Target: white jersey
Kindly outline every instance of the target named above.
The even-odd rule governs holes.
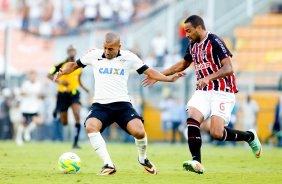
[[[107,59],[104,55],[102,49],[92,49],[77,61],[78,65],[83,67],[86,65],[92,65],[95,81],[95,89],[94,102],[105,104],[116,102],[130,102],[130,98],[128,94],[128,90],[127,83],[129,74],[131,70],[136,70],[140,74],[144,72],[148,68],[143,62],[140,58],[131,52],[126,50],[121,50],[116,58],[111,59]]]
[[[21,91],[24,95],[21,96],[20,105],[20,109],[22,113],[39,113],[40,109],[41,99],[40,101],[39,95],[42,94],[42,90],[41,83],[37,81],[33,83],[29,80],[24,82],[21,88]]]

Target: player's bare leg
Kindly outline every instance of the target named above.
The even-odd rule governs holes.
[[[106,144],[103,138],[100,133],[100,131],[102,127],[102,122],[96,118],[90,118],[86,121],[85,126],[86,124],[86,130],[91,144],[97,154],[101,159],[104,163],[104,165],[99,173],[96,174],[99,175],[110,175],[115,173],[116,171],[115,167],[111,159],[106,147]]]
[[[63,111],[65,112],[60,112],[60,120],[63,126],[66,126],[68,123],[68,118],[67,111]]]
[[[261,144],[258,138],[255,130],[241,131],[237,130],[227,127],[223,126],[225,125],[225,122],[223,118],[214,115],[214,116],[211,117],[211,126],[210,130],[211,136],[218,140],[223,141],[243,141],[247,142],[250,146],[255,157],[258,158],[261,156],[262,148]]]
[[[74,139],[73,148],[78,149],[80,149],[80,145],[79,147],[78,142],[81,128],[80,119],[80,115],[81,105],[77,103],[75,103],[70,107],[72,107],[73,115],[74,113],[75,123],[75,129],[76,127],[75,135]]]
[[[139,162],[149,174],[155,175],[157,174],[157,170],[153,163],[149,161],[146,154],[147,146],[147,138],[145,130],[143,124],[141,120],[137,118],[136,118],[132,120],[127,124],[127,130],[135,139],[135,143],[137,147],[138,153],[138,160]]]

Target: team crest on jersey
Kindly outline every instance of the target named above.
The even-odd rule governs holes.
[[[200,56],[203,61],[206,57],[207,53],[207,51],[205,50],[201,50],[200,52]]]
[[[122,75],[123,77],[124,73],[124,69],[118,68],[100,68],[99,71],[100,74],[107,74],[118,75]]]
[[[192,59],[195,60],[196,60],[196,53],[192,53],[191,56],[192,54]]]
[[[126,60],[127,59],[120,59],[120,62],[124,63]]]

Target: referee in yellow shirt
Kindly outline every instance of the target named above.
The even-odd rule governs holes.
[[[78,141],[81,127],[80,122],[80,111],[81,107],[80,100],[80,93],[78,89],[80,85],[88,94],[89,90],[82,84],[80,79],[82,71],[81,69],[78,69],[72,73],[69,74],[61,77],[58,81],[56,81],[58,88],[57,100],[56,107],[56,112],[54,113],[60,112],[60,120],[61,122],[65,127],[68,123],[68,116],[67,112],[69,107],[71,107],[75,118],[76,124],[75,122],[76,133],[74,139],[73,148],[78,149],[80,148],[78,144]],[[62,62],[54,66],[53,66],[48,75],[49,80],[50,78],[53,82],[53,78],[57,71],[58,72],[60,68],[64,68],[67,63],[70,62],[75,62],[75,57],[77,52],[73,45],[70,45],[67,49],[67,51],[68,57]]]

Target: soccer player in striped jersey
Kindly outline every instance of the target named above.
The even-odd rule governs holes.
[[[177,72],[183,71],[193,63],[195,68],[197,79],[196,88],[195,92],[187,104],[188,120],[187,118],[188,134],[188,144],[192,156],[192,160],[186,161],[183,164],[184,169],[201,174],[205,172],[204,167],[201,161],[201,150],[202,141],[200,131],[200,124],[206,119],[210,117],[211,120],[210,131],[211,136],[220,141],[245,141],[249,144],[255,157],[259,158],[261,155],[262,147],[255,130],[241,131],[232,129],[226,126],[229,122],[231,117],[231,112],[235,103],[235,97],[234,93],[238,92],[236,85],[235,77],[231,60],[232,55],[222,40],[213,33],[206,31],[203,19],[200,16],[192,15],[185,20],[184,29],[191,44],[187,48],[186,54],[182,60],[164,71],[162,73],[167,76],[171,75]],[[148,86],[152,85],[157,81],[148,77],[143,80],[143,86]]]
[[[92,65],[95,81],[95,92],[94,101],[86,119],[85,124],[86,130],[92,146],[98,155],[104,162],[104,166],[98,175],[111,175],[115,173],[116,169],[107,150],[105,142],[100,133],[114,122],[116,122],[121,128],[134,137],[138,152],[138,161],[148,173],[153,175],[157,174],[157,170],[153,163],[149,161],[146,155],[147,143],[147,136],[142,122],[143,120],[132,106],[128,93],[127,86],[127,82],[130,71],[135,71],[139,74],[145,74],[153,78],[161,81],[172,82],[186,74],[183,72],[177,73],[171,76],[165,76],[155,70],[150,68],[137,56],[131,52],[126,50],[121,50],[120,39],[117,34],[110,32],[106,34],[104,44],[104,49],[93,49],[87,52],[85,55],[75,62],[69,62],[65,67],[60,69],[55,76],[53,80],[58,80],[62,75],[66,75],[72,73],[77,69],[88,65]]]

